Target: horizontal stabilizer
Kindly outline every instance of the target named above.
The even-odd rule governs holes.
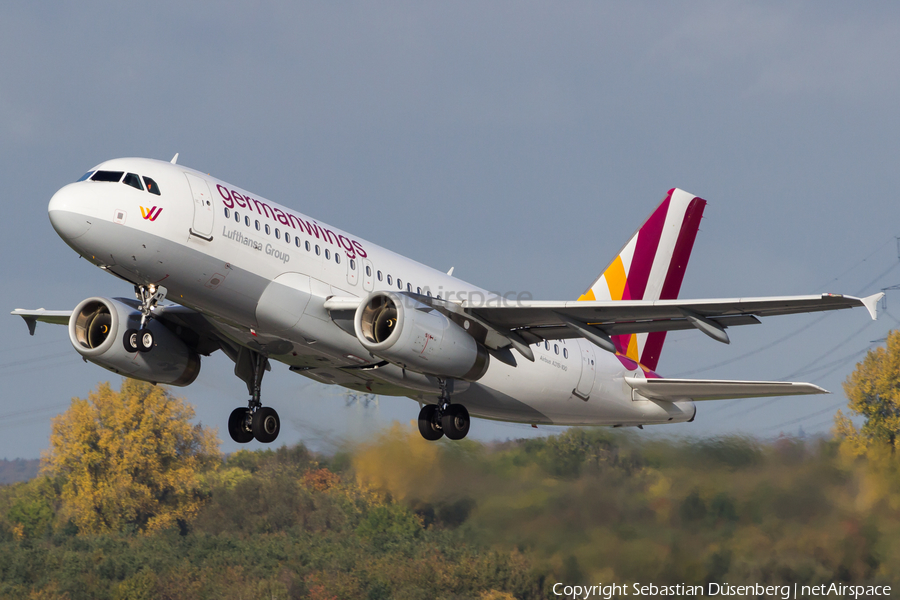
[[[780,396],[824,394],[830,393],[821,387],[808,383],[767,381],[747,381],[684,379],[649,379],[626,377],[625,382],[647,399],[668,401],[691,400],[697,401]]]

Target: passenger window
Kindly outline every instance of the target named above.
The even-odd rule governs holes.
[[[544,344],[545,348],[545,350],[549,350],[549,342],[545,340]]]
[[[383,278],[382,273],[380,270],[377,273],[377,277],[378,281],[382,281]]]
[[[265,226],[265,233],[266,235],[270,235],[271,233],[271,229],[269,225],[267,223]]]
[[[315,248],[315,253],[317,256],[321,254],[320,246],[318,245],[316,245]]]
[[[397,280],[397,287],[402,290],[403,286],[402,281],[399,277]]]
[[[143,179],[146,186],[147,191],[155,195],[161,195],[159,188],[156,182],[152,179],[148,177],[144,176]]]
[[[275,235],[276,239],[280,239],[280,232],[279,228],[275,228]]]
[[[563,354],[564,358],[568,358],[568,353],[567,348],[563,348]]]
[[[226,219],[231,217],[229,208],[225,207],[224,210],[224,212]]]
[[[294,240],[296,247],[301,247],[301,241],[299,237],[295,237]]]
[[[554,350],[555,354],[559,355],[559,348],[558,344],[554,344]]]
[[[238,212],[235,212],[234,215],[235,221],[239,223],[240,223],[240,216]]]
[[[76,182],[81,182],[86,180],[89,179],[94,172],[93,171],[89,171],[79,178]]]
[[[336,253],[335,252],[334,258],[335,256],[335,262],[338,264],[340,264],[341,260],[341,258],[340,254]]]
[[[431,294],[430,290],[426,290],[426,293],[428,297],[432,297],[432,292]]]
[[[387,276],[387,283],[388,285],[392,285],[392,277],[389,273]]]
[[[105,182],[119,182],[124,174],[124,172],[104,171],[97,171],[91,178],[92,181]]]
[[[412,292],[412,287],[410,283],[407,283],[407,290],[408,292]]]
[[[127,173],[122,182],[125,184],[135,188],[141,191],[145,191],[144,190],[139,177],[135,174],[131,173]]]
[[[421,295],[422,293],[422,291],[420,287],[417,287],[417,294]]]
[[[351,270],[355,270],[356,269],[356,265],[355,260],[351,258],[349,266]]]
[[[259,220],[255,220],[255,228],[258,232],[261,228],[261,225]]]
[[[307,252],[309,252],[311,248],[310,242],[308,241],[306,241],[305,244],[305,248]]]
[[[245,226],[250,227],[250,221],[249,216],[245,216],[244,218]]]
[[[365,268],[365,270],[366,276],[367,276],[371,277],[372,273],[371,271],[371,267],[367,265]]]
[[[329,249],[325,249],[325,258],[326,260],[330,260],[330,251]]]

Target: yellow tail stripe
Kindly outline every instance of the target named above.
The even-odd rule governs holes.
[[[615,260],[609,266],[604,274],[609,290],[610,296],[613,301],[618,301],[622,300],[627,278],[621,256],[617,256]]]
[[[636,362],[639,362],[639,354],[638,350],[637,337],[635,334],[631,334],[628,345],[626,356]]]

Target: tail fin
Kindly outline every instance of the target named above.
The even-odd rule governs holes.
[[[676,188],[669,191],[667,196],[623,248],[618,255],[579,300],[592,301],[646,300],[677,299],[685,271],[707,201]],[[656,369],[666,332],[612,336],[613,342],[620,353],[650,370]]]

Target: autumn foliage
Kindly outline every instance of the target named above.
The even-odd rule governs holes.
[[[892,331],[887,337],[886,346],[869,351],[864,359],[847,379],[843,388],[849,400],[849,411],[865,417],[865,422],[858,430],[849,418],[839,412],[836,421],[837,432],[844,440],[849,451],[856,455],[865,454],[867,450],[879,451],[886,448],[893,452],[898,448],[900,429],[900,331]]]
[[[393,598],[505,600],[551,598],[554,583],[587,584],[605,583],[815,585],[831,583],[900,585],[900,469],[886,438],[871,439],[859,455],[846,437],[766,442],[747,437],[660,439],[621,430],[573,428],[559,435],[487,445],[473,441],[425,443],[413,424],[400,424],[327,457],[302,446],[244,450],[217,458],[215,434],[188,423],[189,409],[160,389],[127,382],[119,393],[102,386],[86,400],[74,400],[71,417],[54,423],[54,444],[75,439],[87,460],[57,460],[37,479],[0,488],[0,598],[155,598],[380,599]],[[128,417],[151,405],[187,423],[166,434],[156,416]],[[156,474],[159,466],[144,454],[158,455],[183,481]],[[157,441],[136,435],[144,425]],[[81,509],[102,515],[75,519]],[[77,498],[95,484],[98,492]],[[115,449],[102,459],[99,448]]]
[[[70,409],[53,420],[50,449],[44,455],[44,473],[59,483],[60,519],[69,520],[83,533],[105,533],[121,531],[128,527],[143,531],[159,530],[190,521],[196,514],[201,504],[199,477],[201,472],[217,465],[221,460],[216,432],[190,423],[195,411],[180,399],[174,397],[164,388],[127,378],[119,391],[113,390],[108,383],[102,384],[85,399],[74,398]]]

